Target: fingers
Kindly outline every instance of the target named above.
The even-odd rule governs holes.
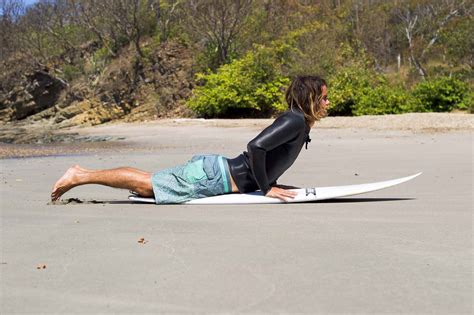
[[[293,191],[282,189],[278,188],[277,193],[281,196],[293,198],[297,195],[297,193]]]
[[[282,189],[276,187],[272,187],[270,191],[268,192],[266,196],[280,199],[285,202],[289,201],[294,198],[297,194],[296,192],[288,190]]]
[[[293,199],[292,198],[281,196],[276,196],[276,198],[277,198],[285,202],[287,202],[291,200],[289,199]]]

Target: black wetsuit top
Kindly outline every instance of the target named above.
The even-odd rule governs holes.
[[[256,137],[248,143],[247,150],[233,159],[228,159],[231,174],[238,188],[240,193],[255,191],[259,189],[265,194],[275,185],[278,178],[293,164],[300,152],[304,143],[308,144],[311,140],[309,136],[310,127],[306,123],[303,112],[297,110],[288,110],[276,119],[271,125],[266,128]]]

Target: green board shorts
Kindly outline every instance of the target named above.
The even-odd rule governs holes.
[[[228,163],[225,157],[218,155],[197,155],[192,157],[186,164],[160,171],[153,174],[151,180],[156,204],[175,204],[184,202],[195,199],[225,194],[231,192],[231,178]]]

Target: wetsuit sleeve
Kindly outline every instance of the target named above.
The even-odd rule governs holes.
[[[266,153],[279,146],[288,142],[298,136],[302,129],[304,130],[305,126],[305,122],[299,117],[291,115],[282,115],[274,121],[272,125],[263,130],[258,136],[249,142],[247,148],[249,156],[250,167],[258,186],[265,196],[271,187],[268,178],[266,168]]]

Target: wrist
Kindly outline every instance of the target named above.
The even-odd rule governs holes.
[[[271,189],[271,187],[266,187],[268,188],[262,189],[261,190],[264,196],[268,194],[268,193]]]

